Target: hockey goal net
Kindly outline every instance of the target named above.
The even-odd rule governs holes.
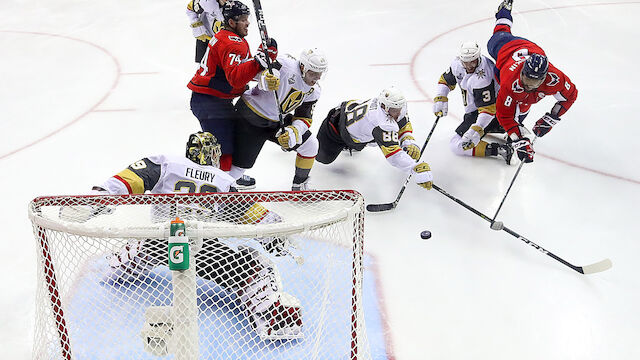
[[[363,268],[364,200],[355,191],[313,191],[304,192],[227,193],[102,196],[57,196],[36,198],[30,203],[29,213],[38,247],[38,279],[33,359],[369,359],[371,355],[366,333],[362,302]],[[188,245],[181,253],[168,250],[178,237],[173,236],[171,222],[183,221]],[[168,258],[181,261],[188,259],[186,270],[168,266]]]

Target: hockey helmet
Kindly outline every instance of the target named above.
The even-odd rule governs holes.
[[[546,56],[539,54],[533,54],[525,60],[521,73],[522,83],[525,90],[530,91],[540,86],[544,81],[546,77],[548,69],[549,64]]]
[[[379,103],[383,104],[386,109],[393,108],[402,108],[406,103],[406,99],[400,90],[393,86],[392,86],[385,89],[379,94],[378,99]]]
[[[232,0],[225,3],[222,8],[222,12],[225,24],[228,24],[228,21],[232,19],[237,22],[239,16],[246,15],[250,15],[250,10],[245,4],[240,1],[236,0]]]
[[[328,62],[324,52],[316,48],[310,48],[302,51],[299,62],[302,66],[302,71],[303,75],[310,70],[319,73],[323,73],[327,71],[328,67]]]
[[[462,42],[460,49],[459,59],[464,62],[470,62],[477,59],[480,59],[481,51],[480,47],[477,42],[474,41]]]
[[[221,147],[215,136],[208,132],[196,132],[198,133],[191,134],[186,145],[186,157],[197,164],[204,165],[212,165],[218,167],[221,155]]]

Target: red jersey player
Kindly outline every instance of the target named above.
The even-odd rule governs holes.
[[[205,53],[195,74],[187,86],[192,92],[190,105],[193,113],[198,119],[203,130],[214,134],[221,146],[222,154],[220,161],[220,168],[225,171],[231,171],[231,157],[234,148],[233,139],[236,114],[231,100],[241,95],[248,88],[247,84],[257,76],[267,67],[267,60],[262,50],[255,57],[251,56],[248,43],[244,38],[248,33],[250,11],[246,5],[239,1],[227,1],[222,9],[224,21],[224,27],[210,40]],[[264,82],[268,84],[270,90],[276,89],[280,80],[275,76],[263,71],[262,75]],[[254,180],[245,175],[245,179],[240,179],[236,182],[239,188],[249,189],[256,186]],[[270,39],[269,56],[274,59],[277,55],[277,46],[275,40]]]
[[[545,52],[536,44],[524,38],[514,36],[510,33],[513,20],[511,14],[512,0],[503,0],[496,14],[496,23],[493,35],[487,45],[490,54],[496,61],[496,75],[499,80],[500,88],[496,103],[496,115],[499,122],[507,132],[521,161],[532,162],[534,153],[526,128],[522,127],[522,122],[529,112],[531,105],[536,103],[548,95],[553,95],[557,101],[550,111],[535,123],[533,131],[536,136],[541,137],[548,133],[552,127],[559,121],[561,116],[570,108],[576,99],[578,91],[569,78],[560,70],[548,62]]]

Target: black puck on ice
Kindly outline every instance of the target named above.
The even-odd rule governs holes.
[[[420,235],[422,239],[427,239],[431,238],[432,235],[430,231],[426,230],[424,231],[422,231]]]

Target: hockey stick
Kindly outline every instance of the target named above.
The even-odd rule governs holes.
[[[412,177],[412,173],[410,172],[398,194],[396,198],[393,202],[389,203],[377,204],[370,204],[366,206],[367,211],[374,212],[378,212],[387,211],[395,208],[403,194],[406,187]],[[416,162],[416,163],[420,160],[440,118],[440,116],[437,116],[429,134],[421,150],[420,157]]]
[[[502,228],[497,225],[500,222],[494,222],[505,201],[507,196],[509,193],[525,161],[523,160],[522,159],[508,187],[503,198],[490,223],[490,228],[494,230],[502,230]],[[531,145],[536,141],[537,137],[537,136],[532,140]]]
[[[582,274],[590,274],[604,271],[611,268],[612,264],[611,260],[607,258],[596,263],[585,266],[577,266],[570,263],[552,253],[528,239],[520,235],[514,231],[502,225],[502,230],[533,247],[544,254],[549,256],[559,262]],[[462,201],[449,194],[444,190],[433,183],[433,188],[445,196],[466,208],[483,219],[491,223],[492,221],[490,218]]]
[[[501,228],[493,224],[496,224],[496,217],[498,217],[498,214],[502,208],[502,206],[507,198],[507,195],[509,195],[509,191],[511,191],[511,188],[522,168],[522,165],[524,165],[524,160],[520,160],[520,165],[518,165],[518,168],[512,178],[508,188],[507,187],[507,192],[505,192],[501,202],[496,211],[497,212],[493,215],[493,219],[491,219],[491,225],[489,225],[490,228],[494,230],[502,230]],[[536,143],[537,136],[535,136],[531,142],[531,146],[535,141]]]
[[[273,75],[273,64],[269,56],[268,51],[268,46],[267,42],[269,38],[268,34],[261,4],[260,0],[253,0],[254,10],[256,15],[257,23],[260,34],[264,55],[265,55],[269,73]],[[278,114],[279,120],[280,130],[283,131],[285,126],[282,111],[279,105],[277,90],[273,91],[275,103],[278,109]]]

